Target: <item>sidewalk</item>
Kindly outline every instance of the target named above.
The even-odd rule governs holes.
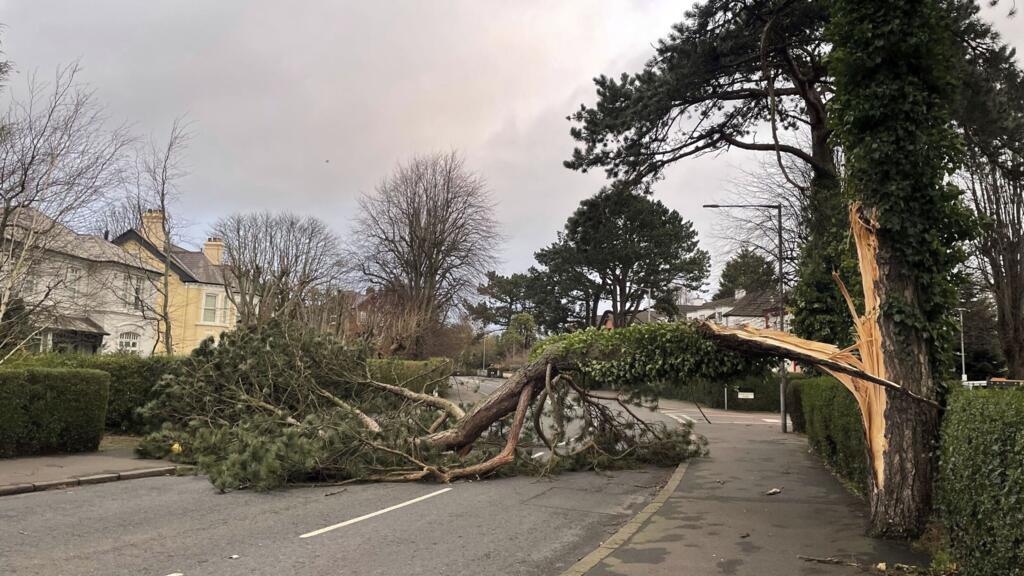
[[[134,447],[138,440],[130,437],[110,436],[105,438],[98,451],[93,453],[0,459],[0,495],[28,492],[64,486],[104,482],[148,475],[162,475],[174,473],[175,465],[168,461],[135,458]]]
[[[928,561],[901,544],[868,538],[864,534],[867,506],[848,493],[809,451],[803,435],[782,435],[777,426],[765,423],[777,415],[763,414],[764,419],[749,417],[749,424],[696,424],[697,431],[709,438],[710,456],[691,461],[680,483],[657,512],[621,546],[585,573],[589,575],[710,575],[714,574],[771,576],[864,574],[857,568],[802,561],[799,556],[850,560],[871,566],[881,562],[926,565]],[[743,418],[724,418],[732,413],[709,411],[712,422],[739,421]],[[782,488],[782,493],[770,497],[764,493],[773,488]],[[663,404],[662,410],[673,410]]]

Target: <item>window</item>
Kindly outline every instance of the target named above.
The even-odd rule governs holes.
[[[140,334],[133,332],[121,332],[118,337],[118,350],[124,352],[138,354],[139,350],[139,346]]]
[[[214,323],[217,321],[218,303],[218,294],[208,293],[204,297],[202,315],[202,321],[205,323]]]
[[[124,274],[122,292],[122,299],[125,309],[139,311],[143,311],[144,303],[142,296],[142,279],[128,274]]]
[[[79,294],[79,287],[81,275],[81,269],[72,267],[67,269],[66,276],[66,282],[68,293],[71,298],[76,298]]]

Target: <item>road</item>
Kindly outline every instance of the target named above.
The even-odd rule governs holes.
[[[664,483],[671,470],[651,469],[610,474],[572,473],[546,479],[520,477],[451,484],[373,484],[332,487],[293,488],[270,493],[238,492],[220,495],[204,477],[152,478],[0,498],[0,575],[25,576],[152,575],[215,576],[296,574],[312,576],[346,574],[373,575],[555,575],[589,552],[644,506]],[[662,414],[640,409],[643,418],[682,421],[701,417],[691,404],[666,401],[661,406]],[[459,385],[451,393],[471,402],[500,385],[500,381],[486,380]],[[707,411],[713,421],[778,426],[765,416]]]
[[[0,498],[0,573],[5,576],[170,575],[393,575],[555,575],[594,548],[647,503],[671,470],[653,469],[610,474],[572,473],[549,479],[521,477],[451,484],[372,484],[343,487],[296,488],[269,493],[238,492],[220,495],[204,477],[152,478]],[[412,501],[408,505],[305,538],[308,534]]]

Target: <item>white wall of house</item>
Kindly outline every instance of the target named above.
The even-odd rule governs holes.
[[[103,328],[108,335],[104,336],[101,352],[108,353],[124,350],[148,356],[157,341],[157,321],[148,310],[154,309],[156,294],[145,274],[153,274],[137,267],[112,262],[96,262],[60,253],[49,252],[36,259],[23,294],[29,304],[40,304],[37,318],[42,323],[59,316],[88,318]]]

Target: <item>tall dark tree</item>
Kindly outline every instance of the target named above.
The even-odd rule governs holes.
[[[482,297],[478,302],[466,302],[465,309],[472,319],[487,325],[495,325],[507,328],[513,317],[530,309],[530,275],[521,273],[515,273],[508,276],[501,275],[494,271],[488,271],[486,277],[486,283],[477,286],[477,294]]]
[[[852,251],[846,239],[845,200],[841,193],[836,151],[831,136],[828,107],[833,92],[827,64],[828,46],[823,33],[829,18],[827,3],[821,0],[710,0],[696,5],[657,46],[656,53],[639,74],[623,74],[618,80],[602,76],[595,80],[599,99],[593,108],[583,107],[569,118],[577,123],[571,134],[581,143],[566,166],[583,171],[602,166],[610,177],[645,185],[659,178],[664,167],[684,158],[735,148],[770,153],[782,169],[793,160],[805,165],[811,173],[809,184],[794,174],[784,175],[791,186],[807,189],[804,218],[810,247],[801,253],[799,282],[795,289],[795,329],[804,337],[845,344],[849,339],[849,315],[832,279],[832,270],[853,271]],[[767,125],[772,129],[770,141],[756,141],[754,134]],[[805,146],[791,144],[797,131],[803,131]]]
[[[598,324],[600,312],[599,307],[606,291],[600,280],[592,275],[575,246],[565,238],[564,233],[559,233],[558,241],[536,252],[535,257],[539,266],[530,268],[530,296],[536,320],[541,329],[550,333],[557,333],[594,326]]]
[[[869,0],[834,0],[829,37],[833,43],[831,69],[837,87],[832,116],[844,149],[849,190],[862,204],[859,217],[875,230],[877,277],[864,279],[877,297],[879,310],[866,310],[869,317],[877,313],[883,376],[925,399],[940,400],[942,375],[947,374],[953,316],[958,297],[952,274],[964,257],[960,245],[967,235],[967,219],[957,200],[957,191],[944,180],[955,167],[958,139],[952,127],[952,110],[957,88],[956,64],[962,57],[955,43],[955,24],[948,7],[939,0],[880,2]],[[921,532],[928,517],[934,480],[934,447],[937,436],[939,413],[932,405],[911,400],[907,395],[885,391],[883,426],[874,433],[885,434],[868,480],[872,530],[879,535],[908,538]]]
[[[962,284],[959,295],[963,317],[963,334],[965,362],[956,364],[953,371],[958,379],[965,367],[968,380],[984,380],[990,377],[1006,375],[1006,363],[1001,350],[998,328],[996,306],[991,297],[983,290],[982,283],[973,280]]]
[[[698,247],[697,234],[691,222],[683,220],[679,213],[666,207],[660,202],[632,192],[623,187],[604,188],[594,196],[581,202],[579,207],[566,223],[564,241],[575,255],[579,272],[602,286],[602,296],[610,302],[616,326],[627,326],[648,297],[663,301],[679,286],[697,290],[707,278],[709,269],[709,255]]]
[[[1016,52],[1005,45],[993,32],[976,34],[988,42],[979,42],[980,48],[970,53],[961,75],[964,81],[958,119],[963,131],[967,158],[960,179],[968,194],[968,202],[982,224],[974,246],[983,281],[995,300],[1000,341],[1010,374],[1013,378],[1024,378],[1024,76],[1016,63]]]
[[[716,299],[732,297],[737,290],[752,291],[762,289],[771,288],[777,285],[777,277],[776,264],[759,254],[748,248],[743,248],[727,262],[722,271],[718,290],[712,298]]]

